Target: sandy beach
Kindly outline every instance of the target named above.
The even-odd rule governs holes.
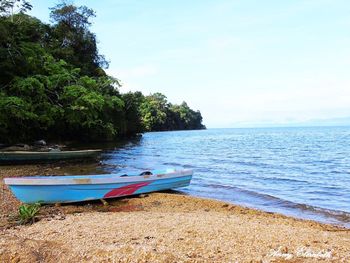
[[[20,204],[2,183],[2,178],[24,174],[30,175],[41,174],[65,174],[65,170],[60,167],[47,165],[41,166],[0,167],[1,188],[0,221],[0,262],[173,262],[350,262],[350,229],[346,229],[310,221],[296,219],[277,214],[258,211],[222,202],[183,195],[177,192],[155,193],[135,197],[110,200],[108,207],[96,202],[73,205],[47,206],[42,208],[39,216],[40,220],[32,225],[16,226],[8,222],[8,215],[14,213]],[[90,168],[84,166],[85,172]]]

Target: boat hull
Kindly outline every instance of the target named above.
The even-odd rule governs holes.
[[[17,151],[11,152],[0,152],[0,163],[4,164],[19,163],[35,163],[55,161],[66,160],[79,159],[90,158],[94,158],[98,156],[101,152],[101,150],[81,150],[77,151],[67,151],[35,152]]]
[[[122,177],[119,175],[110,175],[110,177],[105,175],[85,176],[70,176],[68,177],[60,176],[52,178],[48,177],[39,177],[17,178],[18,180],[11,178],[5,179],[5,183],[9,185],[10,189],[17,198],[24,203],[62,203],[77,202],[91,200],[112,198],[139,194],[176,188],[188,186],[192,178],[193,171],[188,170],[176,171],[166,173],[162,172],[154,173],[152,175],[138,176],[132,176]]]

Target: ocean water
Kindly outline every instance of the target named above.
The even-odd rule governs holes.
[[[110,172],[118,172],[128,170],[144,170],[167,167],[184,168],[190,168],[194,170],[194,176],[190,186],[179,190],[190,195],[212,198],[263,210],[273,212],[277,212],[295,217],[350,227],[350,127],[308,127],[304,128],[213,129],[194,131],[156,132],[144,134],[142,138],[131,141],[109,150],[103,156],[103,167]]]

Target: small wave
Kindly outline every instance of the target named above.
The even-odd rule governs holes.
[[[187,168],[194,169],[199,167],[193,165],[187,164],[182,164],[174,162],[167,162],[163,163],[163,165],[172,166],[180,166],[184,168]]]
[[[330,194],[332,196],[342,196],[342,194],[340,194],[334,191],[330,191],[316,190],[309,190],[311,191],[307,191],[304,193],[316,195],[319,197],[318,200],[322,200],[325,198],[323,197],[329,198]],[[317,199],[312,199],[315,200]]]
[[[322,186],[321,188],[327,191],[341,190],[344,189],[340,186],[335,186],[329,185],[331,186]]]
[[[296,216],[302,217],[303,213],[299,212],[306,212],[311,214],[312,219],[319,220],[317,221],[322,221],[321,218],[331,218],[337,221],[342,224],[350,224],[350,213],[348,212],[324,208],[305,204],[297,203],[267,194],[257,192],[250,190],[232,186],[226,185],[212,184],[208,184],[205,186],[217,189],[223,189],[232,190],[244,194],[259,198],[260,200],[265,201],[264,205],[272,207],[279,207],[283,209],[293,210],[297,213],[292,213]]]
[[[246,189],[243,189],[238,187],[226,185],[212,184],[207,184],[206,186],[214,188],[218,188],[231,190],[235,190],[235,191],[244,193],[259,197],[270,200],[271,200],[279,201],[283,199],[276,197],[266,194],[261,193]]]
[[[302,183],[309,183],[309,181],[294,179],[289,178],[273,177],[258,177],[264,180],[268,180],[277,181],[285,182]]]
[[[181,164],[173,162],[165,162],[167,163],[163,163],[163,165],[176,166],[182,165]]]
[[[328,173],[333,174],[342,174],[347,175],[350,173],[346,171],[344,171],[333,170]]]
[[[237,164],[238,165],[251,166],[255,167],[257,166],[261,166],[265,167],[268,165],[266,164],[257,162],[245,161],[235,161],[231,162],[233,165]]]
[[[320,207],[303,204],[295,204],[295,207],[300,209],[304,211],[310,211],[314,213],[318,214],[332,218],[335,218],[341,222],[348,223],[350,223],[350,213],[342,211],[330,209],[322,208]]]
[[[197,166],[186,164],[181,167],[193,169],[197,168]]]
[[[324,172],[317,171],[313,172],[315,171],[312,171],[308,173],[311,175],[322,175],[323,173]]]

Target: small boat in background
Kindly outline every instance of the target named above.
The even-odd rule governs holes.
[[[0,152],[0,163],[4,164],[15,163],[34,163],[54,161],[67,160],[77,159],[94,158],[100,154],[102,150],[88,150],[66,151],[62,151],[53,149],[55,150],[39,152],[41,151],[4,151]]]
[[[168,169],[164,170],[147,171],[140,174],[117,174],[68,176],[40,176],[28,177],[6,178],[4,180],[16,197],[24,203],[66,203],[111,198],[126,196],[150,192],[170,189],[188,186],[192,178],[193,170],[183,170]]]

